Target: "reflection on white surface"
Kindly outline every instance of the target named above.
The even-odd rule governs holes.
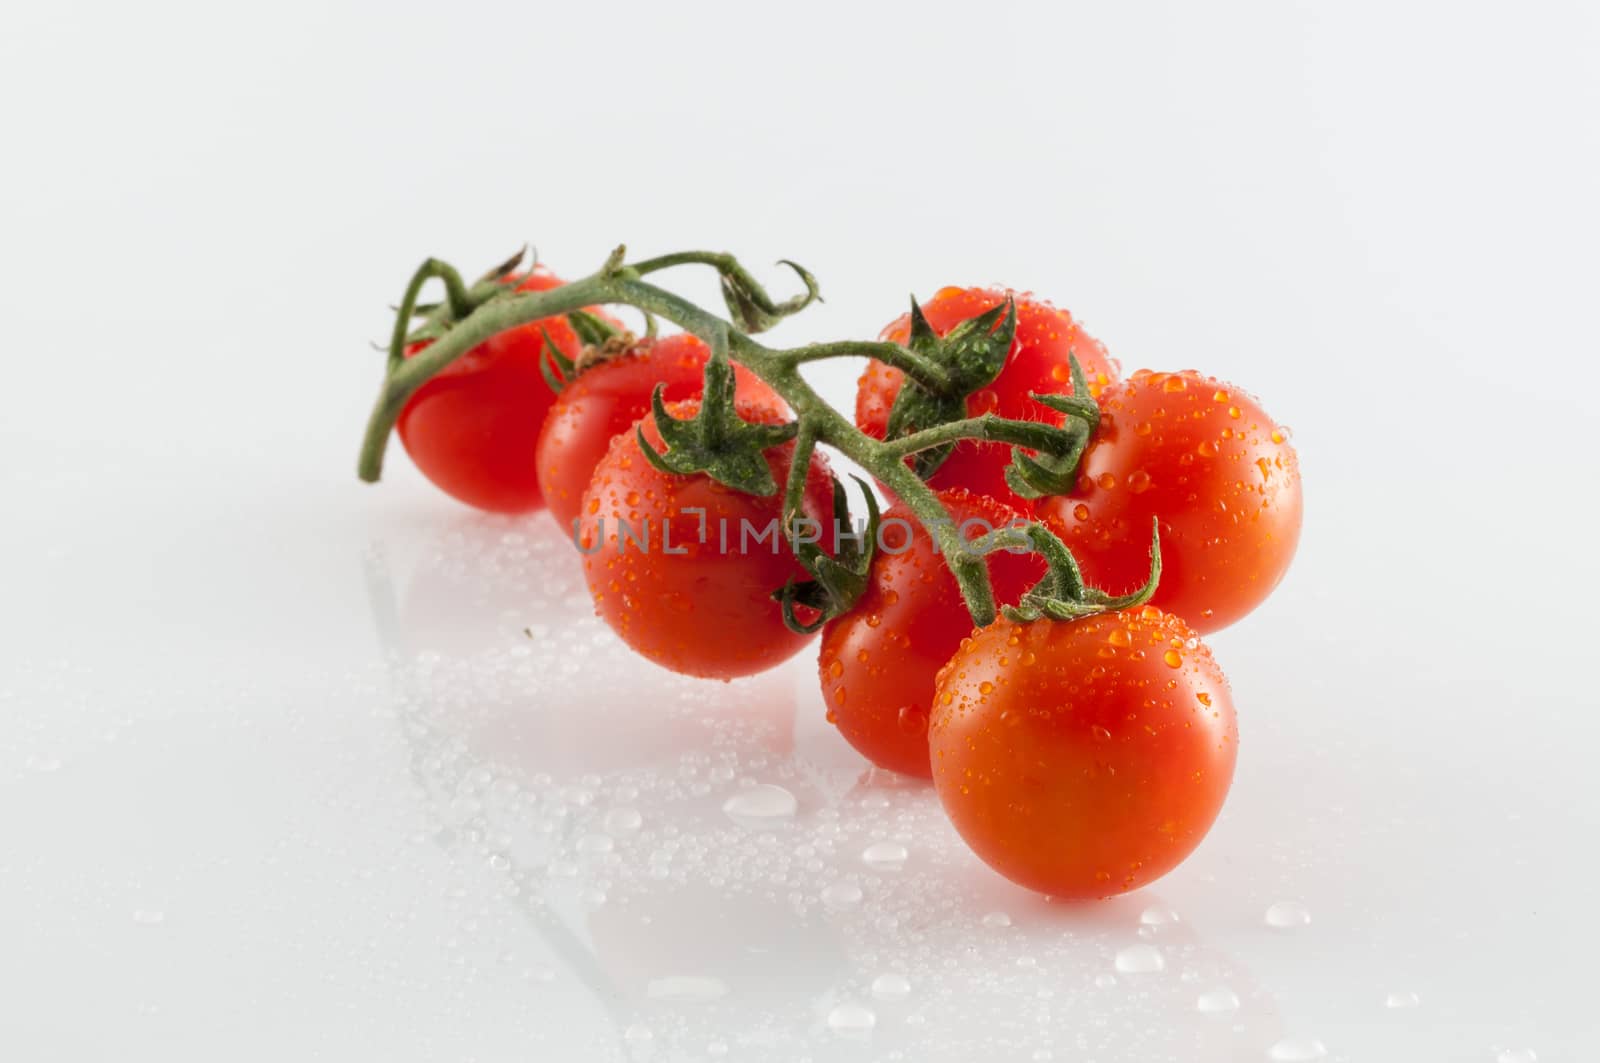
[[[1273,1007],[1246,972],[1157,905],[1053,906],[1009,890],[976,862],[945,823],[929,787],[876,775],[818,726],[820,707],[794,693],[805,669],[725,685],[672,676],[630,655],[590,616],[570,548],[549,524],[467,519],[430,542],[394,543],[370,554],[368,583],[391,671],[398,728],[411,749],[414,778],[427,799],[428,835],[454,857],[489,868],[493,894],[524,917],[551,954],[560,979],[593,999],[610,1019],[611,1035],[596,1030],[588,1047],[629,1057],[702,1058],[718,1043],[730,1054],[754,1051],[823,1058],[964,1059],[1000,1043],[1026,1053],[1172,1053],[1200,1061],[1265,1050],[1280,1034]],[[1224,1024],[1190,1006],[1198,986],[1220,982],[1246,989],[1250,1001]],[[1010,895],[1022,924],[988,910],[997,892]],[[524,615],[539,615],[541,625],[506,645]],[[403,578],[394,559],[404,553],[416,559]],[[1096,981],[1112,969],[1131,981]]]

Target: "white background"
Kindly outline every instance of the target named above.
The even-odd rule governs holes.
[[[20,1059],[951,1059],[1237,1060],[1286,1058],[1558,1061],[1593,1058],[1596,841],[1593,469],[1600,13],[1574,3],[851,5],[31,5],[7,13],[0,43],[0,290],[5,291],[0,480],[0,1055]],[[697,246],[736,251],[755,268],[791,256],[818,273],[827,302],[783,327],[775,341],[873,335],[916,292],[990,280],[1033,289],[1072,309],[1128,368],[1196,366],[1245,386],[1294,429],[1306,476],[1306,534],[1288,582],[1255,616],[1211,640],[1234,682],[1243,738],[1238,780],[1220,824],[1190,863],[1138,896],[1085,910],[1046,904],[997,881],[952,841],[927,792],[872,777],[824,725],[809,662],[728,688],[668,679],[622,654],[591,618],[550,522],[483,519],[433,492],[396,451],[381,487],[354,481],[353,454],[382,359],[369,349],[414,264],[433,253],[476,273],[528,239],[565,275],[588,273],[620,239],[644,255]],[[764,782],[797,794],[796,815],[755,830],[728,822],[722,801]],[[634,807],[644,823],[596,851],[606,812]],[[1155,946],[1165,970],[1116,973],[1119,949]],[[899,870],[862,864],[863,846],[886,839],[910,854]],[[1309,926],[1274,930],[1263,913],[1280,900],[1305,904]],[[1241,998],[1235,1013],[1201,1014],[1198,995],[1222,987]],[[829,396],[849,402],[853,366],[816,374]],[[1181,922],[1141,928],[1140,913],[1171,908]]]

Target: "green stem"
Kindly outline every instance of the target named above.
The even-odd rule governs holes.
[[[885,341],[866,341],[847,340],[812,344],[782,352],[782,358],[796,364],[840,357],[859,356],[871,358],[898,369],[933,390],[942,391],[950,386],[950,376],[943,368],[899,344]]]
[[[814,344],[789,350],[768,349],[721,317],[639,278],[655,271],[682,264],[713,264],[723,276],[725,290],[732,277],[741,297],[759,304],[759,310],[782,317],[815,298],[815,280],[794,266],[806,283],[807,295],[776,304],[731,256],[690,251],[623,265],[620,247],[599,273],[549,290],[495,296],[477,305],[452,268],[431,259],[414,275],[401,305],[383,387],[369,419],[360,454],[358,473],[368,483],[379,479],[387,442],[402,409],[418,388],[471,349],[505,330],[593,305],[622,304],[669,321],[708,342],[716,355],[742,364],[785,400],[799,420],[794,468],[784,495],[785,512],[799,512],[809,456],[817,443],[829,444],[877,478],[926,526],[959,584],[975,623],[982,626],[996,619],[996,606],[984,557],[970,548],[935,493],[903,460],[920,450],[963,439],[993,440],[1043,450],[1051,445],[1051,426],[987,415],[938,426],[889,443],[869,437],[823,399],[798,372],[805,362],[846,355],[864,355],[892,365],[936,390],[950,383],[946,371],[899,344],[856,341]],[[440,338],[407,360],[402,345],[423,284],[436,277],[444,281],[457,320]]]
[[[1050,449],[1057,441],[1061,431],[1050,424],[1002,418],[989,413],[974,418],[951,422],[905,436],[882,444],[885,453],[903,458],[922,451],[961,440],[997,441],[1038,450]]]

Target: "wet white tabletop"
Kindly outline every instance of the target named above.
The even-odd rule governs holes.
[[[989,50],[931,11],[914,26],[854,9],[850,36],[822,15],[756,27],[764,46],[678,62],[660,10],[600,53],[547,43],[576,40],[584,16],[519,10],[495,33],[420,11],[377,33],[364,16],[323,7],[238,18],[207,7],[158,21],[112,10],[35,11],[7,41],[5,97],[32,100],[9,139],[33,164],[6,174],[7,400],[0,447],[0,1057],[24,1060],[610,1060],[1549,1061],[1590,1059],[1600,1039],[1590,977],[1600,932],[1592,491],[1596,210],[1591,193],[1594,26],[1579,5],[1546,7],[1514,48],[1494,22],[1456,13],[1445,36],[1423,7],[1317,14],[1261,4],[1222,15],[1074,15]],[[1236,783],[1217,827],[1189,861],[1144,891],[1097,905],[1052,904],[994,876],[955,839],[929,789],[872,772],[825,724],[810,652],[772,674],[727,685],[674,677],[630,656],[590,612],[573,552],[549,518],[486,518],[440,497],[395,453],[382,486],[360,486],[350,470],[381,359],[368,348],[414,263],[432,252],[480,268],[531,236],[567,275],[589,270],[624,236],[647,254],[707,243],[764,264],[791,255],[817,271],[829,301],[777,333],[780,342],[872,334],[916,291],[992,278],[1037,289],[1076,311],[1129,367],[1197,365],[1248,387],[1296,431],[1308,497],[1302,552],[1278,596],[1211,642],[1234,687],[1242,738]],[[866,67],[902,45],[972,75],[958,85],[922,64],[853,86],[818,83],[818,68]],[[953,151],[977,127],[1006,152],[908,177],[911,157]],[[510,82],[590,86],[542,110]],[[814,378],[848,404],[853,365]],[[1073,65],[1054,59],[1060,39],[1084,39]],[[737,33],[726,12],[696,32]]]

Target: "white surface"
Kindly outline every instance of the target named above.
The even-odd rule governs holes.
[[[49,6],[9,13],[0,52],[8,401],[0,426],[0,1056],[21,1059],[1259,1060],[1492,1060],[1593,1058],[1596,841],[1593,444],[1597,27],[1593,6],[1578,4],[1086,5],[874,13],[866,4],[537,10]],[[527,238],[568,275],[590,270],[619,238],[646,254],[702,244],[812,266],[830,300],[778,334],[788,340],[872,334],[916,291],[990,278],[1036,289],[1078,312],[1128,367],[1196,365],[1246,385],[1295,428],[1308,484],[1306,538],[1290,580],[1260,613],[1212,641],[1234,682],[1243,736],[1237,784],[1217,829],[1191,861],[1147,891],[1096,907],[1053,906],[998,881],[956,845],[927,791],[872,777],[825,726],[809,663],[731,687],[668,678],[626,657],[581,604],[575,570],[550,522],[475,517],[429,490],[396,452],[382,487],[362,488],[350,472],[391,302],[423,255],[486,265]],[[740,826],[722,806],[753,784],[793,793],[794,816]],[[863,849],[903,844],[905,864],[867,864]],[[850,372],[817,378],[847,402]]]

